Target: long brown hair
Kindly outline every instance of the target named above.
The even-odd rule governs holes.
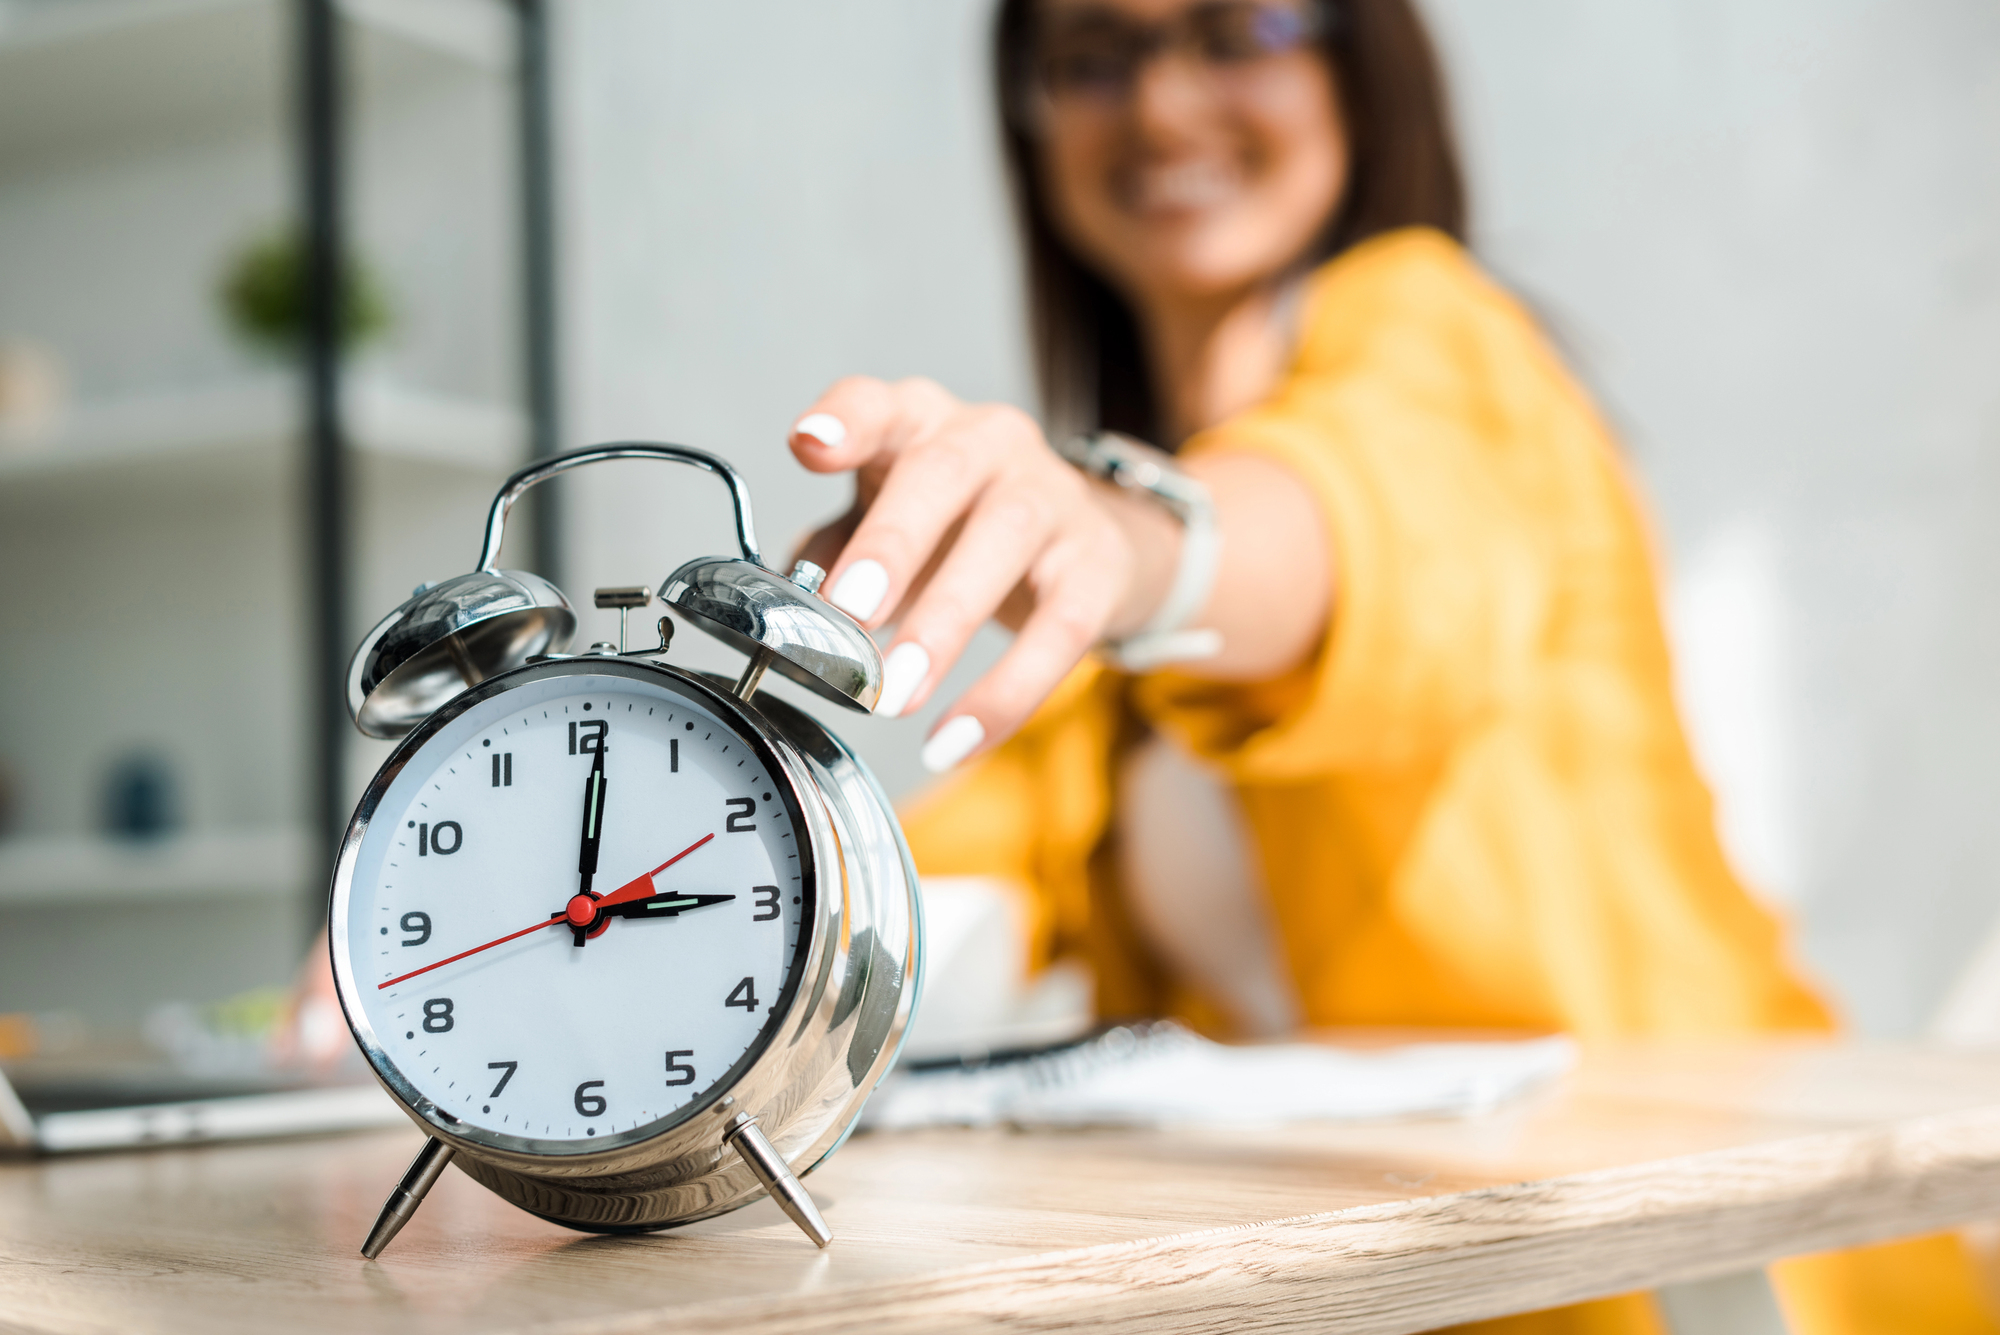
[[[1464,240],[1466,203],[1442,76],[1423,23],[1409,0],[1315,0],[1326,19],[1321,47],[1332,68],[1350,141],[1350,175],[1341,203],[1308,259],[1321,262],[1375,234],[1406,226],[1427,225]],[[1035,361],[1043,405],[1052,432],[1111,428],[1156,441],[1156,400],[1135,316],[1123,298],[1064,242],[1053,225],[1036,159],[1036,144],[1019,116],[1009,114],[1031,74],[1036,0],[1002,0],[995,27],[995,83],[1002,110],[1004,156],[1024,245]]]

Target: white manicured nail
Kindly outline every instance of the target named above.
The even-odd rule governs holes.
[[[831,414],[820,412],[810,414],[799,420],[793,428],[794,434],[802,434],[813,438],[828,448],[838,447],[846,439],[847,431],[843,422]]]
[[[862,559],[854,563],[845,571],[827,596],[828,600],[860,621],[867,622],[878,611],[888,591],[889,578],[884,565],[872,559]]]
[[[896,717],[900,715],[930,671],[930,659],[924,648],[915,642],[906,642],[893,649],[884,662],[882,689],[874,713],[887,717]]]
[[[980,746],[985,738],[983,726],[975,717],[961,714],[942,725],[924,745],[920,753],[921,763],[932,773],[943,773],[955,767]]]

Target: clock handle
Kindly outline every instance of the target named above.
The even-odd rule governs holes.
[[[361,1249],[364,1258],[374,1260],[410,1219],[455,1153],[454,1147],[436,1138],[429,1138],[420,1150],[399,1184],[389,1197]]]
[[[725,459],[702,449],[665,443],[630,441],[600,444],[539,460],[513,473],[496,496],[491,507],[477,570],[494,572],[503,541],[506,520],[513,505],[531,487],[574,468],[607,461],[643,458],[682,463],[716,474],[729,486],[734,507],[737,537],[743,558],[758,566],[765,565],[754,532],[750,494],[744,479]]]
[[[758,1126],[755,1117],[739,1113],[724,1134],[724,1143],[735,1148],[770,1195],[798,1227],[821,1249],[832,1241],[832,1234],[812,1198]]]

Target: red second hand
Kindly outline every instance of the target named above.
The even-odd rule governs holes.
[[[540,921],[528,927],[422,967],[378,985],[378,991],[528,934],[534,931],[566,922],[565,918],[560,915]]]
[[[496,939],[378,984],[381,990],[550,926],[570,925],[567,914],[558,914]],[[601,899],[594,901],[593,907],[615,904],[644,897],[652,892],[652,878],[714,838],[712,831],[655,868]]]
[[[710,841],[714,836],[710,833],[648,872],[638,877],[596,901],[596,906],[600,908],[612,906],[653,894],[652,880],[663,871]]]

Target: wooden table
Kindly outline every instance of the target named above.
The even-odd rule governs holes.
[[[1545,1093],[1477,1120],[1299,1127],[1265,1134],[932,1132],[858,1137],[810,1180],[837,1240],[816,1253],[768,1203],[674,1233],[628,1238],[581,1237],[513,1210],[453,1171],[379,1263],[363,1263],[355,1248],[419,1140],[414,1130],[325,1140],[118,1154],[0,1165],[0,1329],[9,1332],[604,1332],[911,1332],[1085,1328],[1155,1332],[1222,1328],[1401,1332],[1736,1271],[1782,1256],[1926,1231],[2000,1212],[2000,1056],[1768,1043],[1593,1049],[1580,1072]]]

